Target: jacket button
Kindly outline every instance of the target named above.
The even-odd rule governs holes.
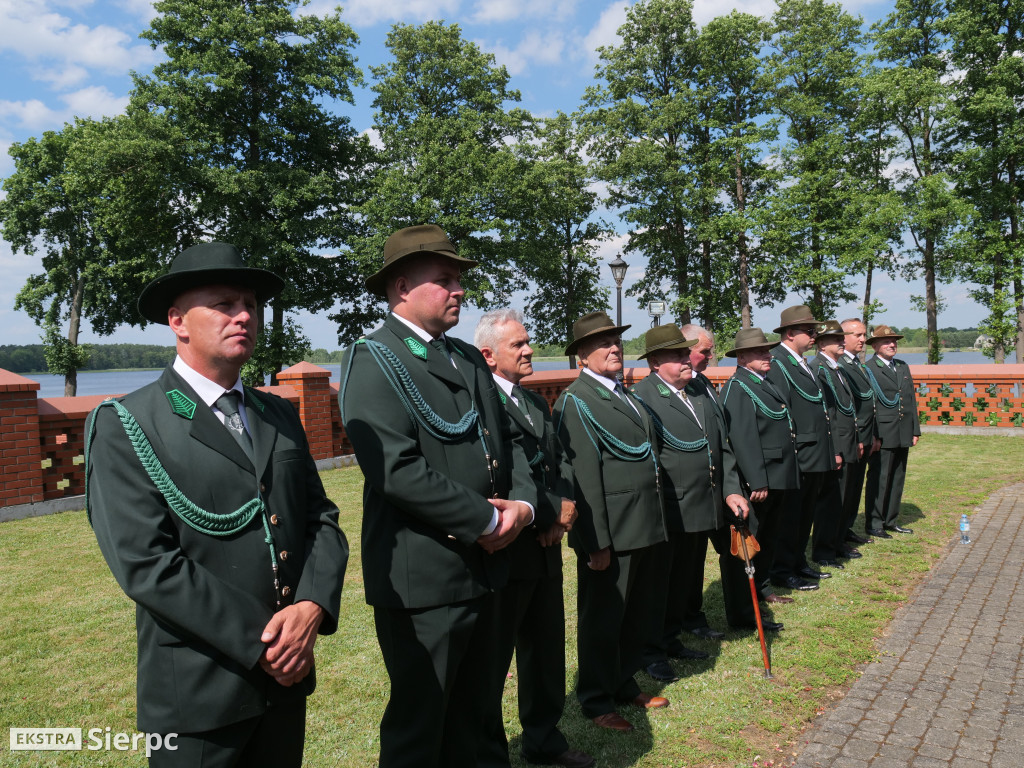
[[[259,489],[261,493],[265,493],[267,489],[265,483],[261,482],[259,488]]]
[[[280,559],[285,562],[288,558],[289,553],[285,550],[280,551]]]
[[[497,459],[494,459],[492,463],[494,468],[496,469],[499,467],[499,463]]]
[[[455,535],[449,534],[448,533],[447,538],[450,540],[455,541],[456,539]]]
[[[270,516],[270,520],[271,524],[276,526],[280,524],[279,523],[278,517],[275,513]]]
[[[291,593],[292,589],[288,586],[284,586],[281,593],[283,597],[288,597]]]

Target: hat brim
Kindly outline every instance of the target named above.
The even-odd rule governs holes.
[[[735,347],[725,352],[723,356],[733,358],[737,357],[737,353],[740,351],[763,349],[770,349],[778,345],[777,341],[773,342],[769,341],[770,342],[741,346],[743,347]]]
[[[800,319],[780,326],[774,329],[773,333],[781,334],[785,329],[796,326],[809,324],[816,325],[821,324],[823,321],[812,318],[806,318],[804,319]]]
[[[867,339],[865,343],[870,344],[876,341],[891,339],[894,340],[899,340],[905,338],[904,335],[896,334],[887,334],[879,336],[873,336]]]
[[[459,263],[463,270],[477,266],[478,261],[460,256],[453,251],[427,250],[413,250],[394,259],[364,281],[365,289],[370,293],[382,297],[386,297],[387,277],[396,267],[401,262],[415,256],[434,255],[443,257]]]
[[[193,288],[210,285],[222,285],[243,286],[254,291],[257,301],[262,303],[278,295],[284,289],[285,281],[271,271],[243,266],[243,268],[219,268],[186,270],[172,273],[159,277],[146,286],[140,294],[137,303],[140,314],[149,322],[168,325],[168,310],[182,293]]]
[[[606,334],[620,334],[625,330],[629,329],[632,325],[623,325],[621,326],[609,326],[596,329],[587,333],[571,342],[565,349],[565,353],[567,356],[575,354],[580,344],[587,339],[596,336]]]
[[[644,353],[638,356],[638,360],[646,359],[651,353],[667,349],[687,349],[694,346],[698,343],[698,339],[688,340],[677,340],[667,341],[645,350]]]

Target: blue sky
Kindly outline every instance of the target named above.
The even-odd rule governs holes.
[[[148,72],[161,55],[138,37],[155,13],[148,0],[0,0],[0,178],[13,172],[13,162],[6,152],[11,144],[61,127],[76,116],[97,118],[119,114],[127,103],[131,71]],[[384,41],[392,23],[416,23],[436,19],[460,24],[464,34],[508,68],[512,86],[522,91],[522,106],[541,116],[576,109],[586,87],[594,83],[595,49],[602,45],[614,45],[629,2],[602,0],[354,0],[343,4],[343,18],[361,38],[355,53],[367,77],[371,66],[387,60]],[[15,295],[29,275],[40,268],[35,259],[13,253],[7,243],[0,240],[0,344],[37,344],[40,334],[29,317],[12,309]],[[924,315],[909,308],[909,295],[923,293],[923,285],[876,275],[873,292],[887,307],[880,320],[894,326],[924,326]],[[939,288],[948,305],[938,325],[965,327],[978,323],[986,313],[967,296],[968,286],[952,285]],[[776,5],[767,0],[728,3],[696,0],[694,14],[698,24],[734,8],[768,16]],[[84,341],[170,344],[166,328],[122,328],[111,337],[97,338],[85,325]],[[297,316],[315,347],[338,348],[334,326],[322,317]],[[891,12],[892,1],[855,0],[844,3],[847,10],[871,22]],[[355,107],[344,106],[358,131],[372,126],[371,92],[357,91]],[[646,312],[628,297],[623,304],[623,318],[639,333],[651,324]],[[754,307],[754,323],[772,329],[782,307],[799,301],[794,297],[775,307]],[[620,236],[601,246],[600,257],[605,263],[613,259],[626,240]],[[468,310],[457,335],[470,339],[477,312]],[[327,13],[336,2],[312,0],[306,12]],[[642,275],[644,265],[632,256],[627,284]],[[843,306],[838,313],[841,317],[857,314],[854,306]],[[605,280],[611,286],[610,273],[604,269]]]

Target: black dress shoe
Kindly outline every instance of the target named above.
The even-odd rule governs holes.
[[[862,557],[862,553],[860,553],[857,549],[853,548],[845,548],[839,552],[837,556],[840,558],[851,559],[858,559]]]
[[[725,634],[708,626],[703,626],[687,630],[692,634],[699,637],[711,640],[719,640],[725,638]]]
[[[785,628],[783,623],[764,619],[762,620],[762,627],[765,632],[777,632]],[[734,629],[742,631],[757,630],[756,624],[742,625],[737,625],[733,626]]]
[[[760,601],[770,604],[787,604],[795,602],[793,598],[786,596],[782,596],[771,593],[762,597]]]
[[[892,526],[886,526],[884,530],[904,534],[912,534],[913,530],[909,528],[902,527],[898,525],[894,525]]]
[[[653,679],[663,682],[674,682],[680,679],[667,661],[656,661],[646,666],[646,673]]]
[[[799,576],[807,579],[818,580],[831,578],[831,574],[826,572],[822,572],[814,569],[808,566],[806,566],[798,571]]]
[[[872,539],[861,536],[852,531],[847,531],[844,541],[855,544],[863,544],[872,543]]]
[[[837,560],[829,559],[823,559],[815,560],[815,563],[820,566],[842,570],[846,567]]]
[[[566,768],[591,768],[595,763],[595,758],[584,752],[577,750],[569,749],[559,755],[555,756],[535,758],[535,759],[524,756],[526,762],[536,765],[557,765]]]
[[[790,576],[780,580],[772,580],[772,584],[776,586],[789,588],[793,590],[806,591],[816,590],[820,587],[815,583],[794,576]]]
[[[890,539],[892,538],[891,534],[890,534],[883,530],[879,529],[868,529],[867,531],[868,535],[875,538]]]
[[[680,645],[669,650],[667,655],[672,658],[684,660],[700,660],[710,658],[709,654],[703,651],[693,649]]]

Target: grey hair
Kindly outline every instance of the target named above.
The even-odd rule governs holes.
[[[845,329],[846,325],[849,323],[857,323],[865,326],[865,330],[867,330],[866,324],[859,318],[848,318],[848,319],[841,321],[840,325]]]
[[[524,317],[519,310],[511,308],[502,308],[485,313],[478,323],[474,333],[474,344],[478,349],[487,348],[494,349],[500,341],[500,327],[509,322],[515,322],[525,326]]]
[[[696,324],[686,324],[679,329],[686,340],[695,340],[699,341],[702,337],[707,339],[714,344],[714,334],[709,330]]]

